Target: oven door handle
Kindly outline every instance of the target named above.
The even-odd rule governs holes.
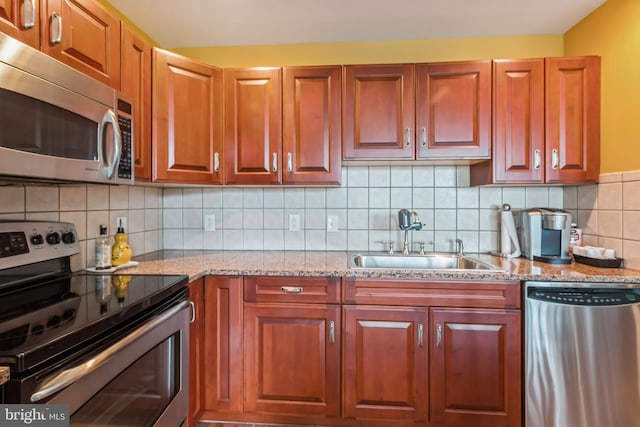
[[[37,402],[49,397],[75,382],[88,375],[103,365],[122,349],[134,341],[138,339],[182,310],[190,306],[189,301],[183,301],[154,318],[128,335],[124,338],[97,355],[72,368],[66,369],[59,373],[46,378],[43,382],[30,397],[30,402]]]

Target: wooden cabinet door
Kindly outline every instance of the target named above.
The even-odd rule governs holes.
[[[425,308],[411,308],[372,306],[343,306],[344,327],[343,340],[344,351],[343,370],[343,416],[352,419],[385,419],[426,422],[428,405],[427,368],[427,313]]]
[[[521,427],[521,358],[520,335],[520,313],[516,311],[495,310],[434,308],[430,310],[430,326],[432,337],[430,341],[430,392],[431,410],[430,421],[439,425],[466,427],[487,427],[492,426]]]
[[[37,49],[40,49],[40,23],[39,0],[0,0],[0,32],[12,37]]]
[[[120,21],[109,13],[97,0],[42,0],[41,15],[42,19],[41,44],[41,50],[47,54],[72,67],[94,78],[119,90],[120,86]]]
[[[204,319],[204,346],[202,355],[203,369],[203,376],[200,390],[203,394],[203,418],[214,419],[212,413],[232,413],[237,414],[242,412],[243,386],[243,333],[242,314],[243,310],[242,293],[242,277],[222,276],[207,276],[205,280],[204,293],[205,314]]]
[[[342,145],[341,118],[341,66],[331,66],[329,67],[285,67],[283,71],[283,180],[283,184],[341,184],[341,149]]]
[[[586,57],[547,58],[545,63],[546,71],[545,109],[546,121],[546,183],[577,183],[598,182],[600,170],[600,57]]]
[[[225,180],[225,184],[272,184],[281,182],[282,172],[282,113],[281,72],[280,68],[258,68],[254,69],[224,69],[224,112]]]
[[[278,414],[289,414],[305,416],[326,416],[337,417],[340,413],[340,310],[338,305],[306,304],[285,304],[245,303],[245,310],[245,411]]]
[[[121,36],[122,42],[121,50],[122,54],[121,62],[122,68],[121,75],[122,91],[133,99],[134,137],[134,151],[135,179],[150,181],[152,173],[151,164],[151,83],[152,57],[152,46],[149,42],[123,23]]]
[[[489,159],[491,154],[491,61],[467,61],[467,62],[416,64],[416,108],[418,159],[444,158],[460,158]]]
[[[415,159],[414,130],[415,117],[414,68],[413,64],[400,64],[396,65],[352,65],[344,67],[343,98],[343,160],[372,159],[402,159],[411,160]]]
[[[495,183],[544,183],[544,59],[531,60],[494,60],[494,77],[493,81],[494,101],[493,156]]]
[[[197,426],[199,413],[202,408],[203,394],[203,377],[205,351],[204,319],[204,278],[193,282],[189,286],[189,299],[193,302],[194,316],[194,321],[190,324],[189,329],[190,346],[189,347],[189,414],[187,418],[187,427],[193,427]]]
[[[221,97],[222,73],[219,69],[161,49],[153,49],[153,79],[152,88],[153,120],[152,165],[154,181],[196,184],[218,184],[222,182],[220,166],[222,132]]]

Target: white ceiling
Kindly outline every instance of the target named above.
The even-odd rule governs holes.
[[[179,0],[108,0],[112,4],[164,48],[212,46],[280,44],[326,42],[398,40],[549,34],[563,34],[606,0]]]

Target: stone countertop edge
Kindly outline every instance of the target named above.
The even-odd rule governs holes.
[[[467,254],[498,267],[501,271],[402,270],[349,268],[348,257],[358,251],[240,251],[162,250],[133,258],[140,263],[135,267],[119,271],[120,274],[188,274],[191,282],[207,275],[228,276],[253,275],[315,277],[334,276],[358,278],[418,279],[433,280],[553,281],[576,282],[640,284],[640,271],[622,268],[600,268],[574,262],[567,265],[554,265],[533,261],[523,258],[507,259],[487,254]]]

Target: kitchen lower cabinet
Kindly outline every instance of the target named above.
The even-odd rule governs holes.
[[[337,417],[340,413],[340,309],[338,305],[287,304],[247,303],[244,308],[245,360],[245,392],[244,411],[251,413],[264,413],[306,416],[318,416]]]
[[[344,365],[343,369],[344,409],[343,416],[348,419],[371,420],[387,419],[423,422],[427,419],[428,409],[427,350],[425,332],[427,324],[427,311],[422,308],[371,306],[343,306],[344,330]]]
[[[243,377],[243,371],[242,276],[207,276],[205,280],[204,293],[204,347],[201,361],[203,374],[202,385],[200,390],[203,395],[203,415],[205,419],[209,417],[207,413],[226,414],[238,414],[242,413]]]
[[[521,371],[520,312],[515,310],[499,310],[432,308],[430,312],[430,332],[433,337],[430,341],[430,421],[440,425],[466,427],[521,426]]]
[[[202,405],[203,395],[203,386],[204,344],[205,340],[204,331],[204,278],[193,282],[189,286],[189,298],[193,304],[193,320],[189,328],[190,343],[189,352],[189,409],[186,427],[193,427],[197,426],[197,422]]]

